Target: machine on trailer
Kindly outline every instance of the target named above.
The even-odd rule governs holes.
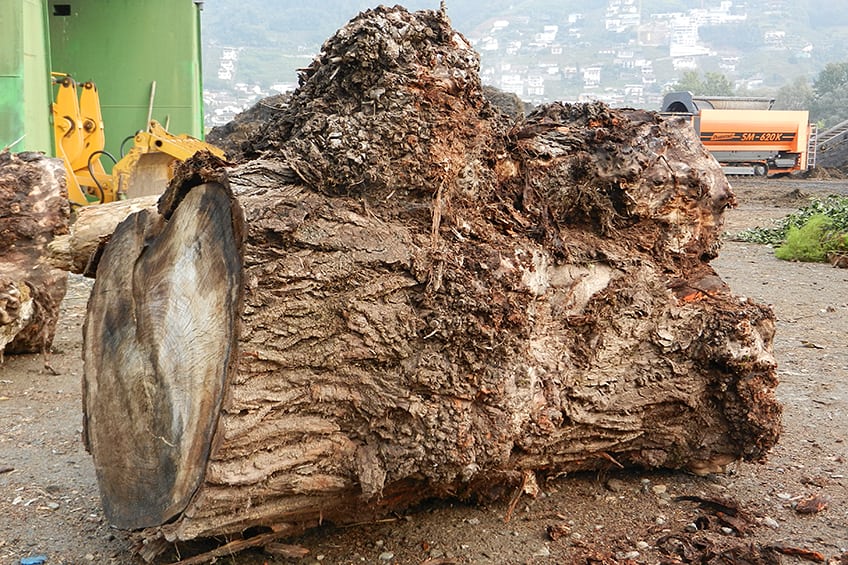
[[[809,123],[808,111],[783,111],[771,109],[775,100],[768,98],[742,97],[697,97],[688,92],[671,92],[664,97],[661,112],[689,116],[702,143],[721,164],[727,174],[764,176],[772,174],[781,174],[804,171],[815,165],[815,127]]]

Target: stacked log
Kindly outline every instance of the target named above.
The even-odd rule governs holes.
[[[56,236],[47,246],[48,259],[55,268],[77,274],[93,277],[99,256],[118,224],[128,216],[143,209],[155,207],[159,196],[144,196],[125,200],[121,200],[99,205],[83,207],[76,210],[75,217],[66,234]]]
[[[774,318],[769,308],[734,296],[708,263],[718,253],[723,211],[735,201],[720,168],[685,124],[650,112],[612,109],[602,104],[546,104],[518,124],[494,109],[481,93],[477,55],[441,12],[379,8],[362,13],[327,41],[289,102],[239,147],[258,158],[230,167],[207,154],[186,162],[155,209],[142,210],[119,225],[100,258],[86,320],[84,398],[86,444],[93,456],[106,515],[119,528],[135,530],[148,559],[169,543],[223,535],[244,548],[324,522],[349,523],[388,513],[432,496],[489,496],[531,486],[536,474],[625,466],[718,472],[735,459],[761,460],[779,437],[780,419],[772,345]]]
[[[61,302],[65,296],[67,273],[52,266],[48,260],[47,246],[55,237],[67,233],[70,215],[70,210],[65,185],[64,167],[61,160],[46,157],[42,154],[30,152],[15,154],[4,150],[0,155],[0,262],[0,361],[4,354],[38,352],[46,355],[53,341]]]

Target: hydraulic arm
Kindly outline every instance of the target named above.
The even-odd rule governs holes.
[[[173,175],[174,166],[200,151],[209,151],[223,159],[223,150],[190,136],[171,134],[154,119],[149,122],[146,129],[134,134],[134,143],[126,154],[117,159],[105,150],[105,136],[99,96],[95,84],[91,82],[76,83],[71,76],[61,73],[54,73],[53,82],[58,88],[52,108],[56,155],[64,160],[68,178],[67,182],[69,198],[76,205],[106,203],[126,198],[158,194],[163,192]],[[104,155],[113,161],[111,174],[106,172],[100,160]]]

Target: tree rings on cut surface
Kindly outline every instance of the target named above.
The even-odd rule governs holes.
[[[99,264],[85,328],[85,378],[84,404],[87,417],[86,443],[95,460],[106,515],[113,524],[122,528],[139,528],[163,523],[184,509],[203,476],[227,374],[234,355],[237,313],[241,285],[240,242],[236,236],[228,189],[216,182],[194,187],[166,221],[149,208],[120,223]]]

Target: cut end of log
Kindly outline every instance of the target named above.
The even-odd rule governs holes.
[[[203,476],[227,377],[236,353],[236,326],[240,302],[241,242],[236,238],[229,192],[219,184],[207,184],[191,190],[182,213],[178,209],[167,224],[148,208],[119,224],[101,260],[90,300],[84,340],[87,381],[84,397],[87,418],[86,443],[95,460],[106,513],[112,523],[123,528],[138,528],[164,523],[183,510]]]
[[[48,245],[48,259],[55,268],[86,276],[93,277],[101,253],[105,243],[114,231],[119,223],[131,214],[149,208],[155,208],[160,196],[147,196],[84,207],[76,211],[76,218],[67,234],[56,237]]]

